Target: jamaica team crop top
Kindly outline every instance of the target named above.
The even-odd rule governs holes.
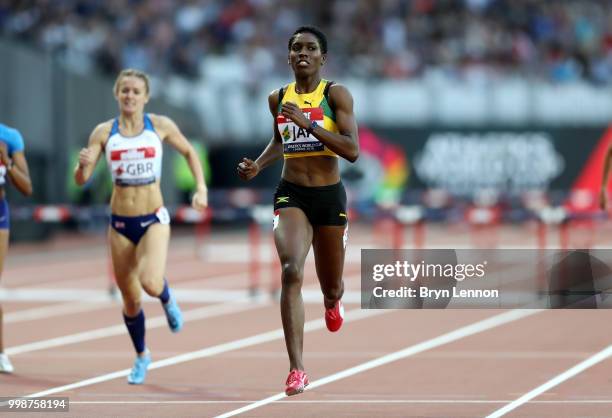
[[[283,146],[284,159],[317,156],[326,156],[339,157],[336,153],[330,150],[313,135],[309,135],[307,131],[297,126],[294,122],[280,114],[282,103],[291,102],[296,103],[311,122],[316,121],[318,125],[329,131],[338,133],[335,115],[328,102],[329,87],[334,83],[326,80],[321,80],[316,89],[309,93],[297,93],[295,89],[295,82],[280,90],[277,123]]]

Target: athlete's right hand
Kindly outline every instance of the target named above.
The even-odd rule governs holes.
[[[237,169],[239,177],[244,180],[250,180],[258,174],[259,170],[259,166],[256,162],[251,160],[247,158],[243,158],[241,163],[239,163]]]
[[[86,148],[82,148],[79,153],[79,158],[78,163],[80,167],[85,167],[90,165],[94,163],[95,162],[94,160],[93,151],[87,147]]]

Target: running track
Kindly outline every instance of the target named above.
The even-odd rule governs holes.
[[[307,265],[305,291],[307,329],[303,356],[312,385],[304,394],[286,399],[281,393],[288,370],[278,305],[264,293],[257,300],[248,299],[248,248],[244,234],[214,235],[205,260],[196,257],[191,236],[175,237],[172,241],[167,271],[188,321],[182,333],[170,334],[157,301],[146,300],[147,340],[155,360],[144,386],[129,386],[125,380],[133,359],[132,348],[121,319],[119,303],[106,296],[108,262],[103,237],[64,238],[40,245],[16,245],[12,247],[2,281],[5,318],[5,344],[17,371],[15,375],[0,375],[0,396],[69,396],[71,412],[57,416],[138,417],[415,417],[612,417],[612,361],[610,313],[603,311],[577,311],[413,310],[361,311],[354,296],[359,288],[359,247],[366,246],[367,231],[355,231],[346,267],[347,321],[339,334],[329,334],[324,325],[320,291],[316,285],[312,260]],[[265,270],[262,287],[268,287],[268,274]]]

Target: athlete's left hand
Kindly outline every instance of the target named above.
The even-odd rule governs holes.
[[[194,209],[201,211],[205,209],[208,205],[208,201],[207,190],[206,188],[198,188],[198,189],[195,193],[192,198],[192,204],[191,204]]]
[[[305,129],[309,128],[312,122],[307,118],[299,107],[295,103],[291,102],[286,102],[282,104],[281,110],[281,114],[287,118],[291,119],[299,128]]]

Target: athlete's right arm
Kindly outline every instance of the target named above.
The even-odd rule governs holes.
[[[92,132],[89,139],[88,146],[80,150],[78,163],[74,170],[74,176],[75,182],[79,185],[83,185],[89,180],[100,157],[103,151],[103,147],[110,130],[110,122],[104,122],[106,123],[99,124]]]
[[[599,199],[600,206],[603,210],[607,209],[608,200],[607,191],[608,180],[610,169],[611,162],[612,158],[612,145],[608,147],[604,162],[603,171],[602,181]]]
[[[260,171],[276,161],[282,158],[283,154],[283,147],[281,138],[278,130],[276,117],[278,108],[279,91],[277,90],[271,92],[268,99],[269,104],[269,108],[273,118],[273,136],[267,146],[255,161],[245,158],[238,165],[237,171],[239,176],[244,180],[249,180],[256,176]]]

